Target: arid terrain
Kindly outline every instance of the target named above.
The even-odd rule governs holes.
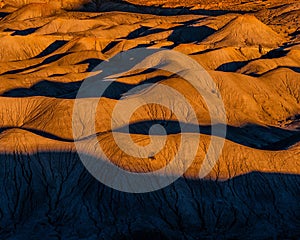
[[[0,0],[0,239],[296,239],[300,237],[300,3],[295,0],[236,1],[232,0],[215,0],[167,1],[157,0],[104,1],[96,3],[87,1]],[[211,117],[206,102],[189,83],[179,75],[158,69],[135,70],[125,74],[115,65],[116,80],[104,93],[95,112],[95,131],[100,145],[112,163],[125,170],[137,173],[150,172],[164,167],[176,154],[182,140],[177,118],[171,110],[157,104],[144,105],[132,115],[128,124],[123,118],[124,112],[117,112],[117,119],[112,130],[111,117],[117,103],[128,104],[140,102],[151,97],[157,99],[164,97],[158,86],[163,85],[179,91],[194,109],[201,133],[193,137],[200,138],[195,159],[184,175],[170,186],[154,192],[139,194],[121,192],[112,189],[97,181],[85,168],[79,158],[78,151],[93,158],[100,158],[93,147],[77,149],[73,141],[88,142],[90,137],[84,130],[83,122],[88,121],[88,114],[83,114],[74,122],[73,113],[76,96],[83,81],[88,78],[102,76],[97,66],[122,52],[143,47],[151,49],[165,48],[183,53],[200,64],[215,82],[223,101],[226,113],[227,131],[224,146],[216,164],[204,179],[199,179],[199,172],[208,148],[213,138],[222,138],[211,134]],[[166,144],[159,153],[143,158],[133,157],[123,152],[116,143],[112,131],[122,137],[126,135],[122,129],[130,124],[131,139],[142,147],[150,143],[148,132],[151,126],[157,123],[164,125],[167,135]],[[185,124],[189,123],[189,111],[182,108]],[[180,108],[175,98],[169,98],[170,104],[175,108]],[[137,86],[141,87],[140,91],[126,93]],[[74,135],[74,128],[79,129],[80,134]]]

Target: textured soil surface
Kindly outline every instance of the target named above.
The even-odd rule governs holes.
[[[300,2],[291,0],[241,1],[228,0],[222,1],[197,0],[185,1],[103,1],[98,4],[87,1],[18,1],[0,0],[0,239],[194,239],[300,239],[300,27]],[[191,142],[200,138],[195,159],[184,175],[171,185],[155,192],[139,194],[126,193],[111,189],[93,178],[80,161],[78,151],[93,159],[102,158],[93,147],[76,149],[74,140],[85,146],[91,139],[82,123],[89,120],[89,114],[84,113],[74,122],[73,113],[76,96],[84,80],[94,75],[104,82],[105,69],[95,67],[123,51],[141,47],[156,49],[165,48],[185,54],[200,64],[208,73],[219,89],[226,112],[227,131],[223,150],[216,164],[204,179],[198,176],[210,143],[221,136],[211,136],[211,119],[206,102],[179,73],[174,74],[163,70],[134,70],[125,74],[119,65],[115,66],[116,81],[105,91],[95,112],[95,130],[99,144],[112,163],[125,170],[137,173],[147,173],[164,167],[177,154],[182,137],[178,120],[171,110],[157,104],[141,106],[131,117],[129,123],[124,120],[124,112],[116,112],[117,120],[112,128],[111,117],[117,102],[130,106],[151,99],[167,98],[158,87],[162,85],[178,90],[194,109],[201,133],[189,137]],[[152,124],[162,124],[167,134],[165,145],[160,152],[143,158],[122,152],[114,140],[113,130],[121,139],[129,136],[122,130],[129,126],[131,140],[142,147],[150,143],[148,132]],[[185,125],[190,123],[189,109],[181,108],[178,98],[167,97],[172,109],[180,109]],[[163,136],[156,135],[157,142],[163,142]],[[78,129],[79,134],[73,135],[73,128]],[[137,86],[138,90],[127,92]],[[159,56],[154,61],[162,61]],[[90,98],[98,97],[91,93]],[[90,107],[86,102],[85,109]],[[176,168],[172,174],[177,174]]]

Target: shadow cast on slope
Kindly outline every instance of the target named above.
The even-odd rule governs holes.
[[[38,29],[40,28],[38,27],[36,28],[30,28],[22,30],[20,30],[6,29],[3,31],[15,31],[10,35],[13,36],[25,36],[29,35],[33,33]]]
[[[74,142],[74,140],[73,139],[63,138],[54,134],[44,131],[32,128],[21,127],[17,127],[13,126],[15,127],[0,127],[0,135],[3,132],[10,130],[17,129],[23,130],[29,132],[30,132],[39,136],[41,136],[48,139],[64,142]]]
[[[75,99],[77,95],[79,89],[82,83],[82,81],[68,83],[56,82],[45,80],[37,83],[29,88],[21,88],[10,90],[2,94],[2,96],[9,97],[21,97],[40,96],[60,98],[69,99]],[[106,89],[102,96],[107,98],[114,99],[118,99],[122,98],[123,94],[124,94],[138,86],[141,91],[144,85],[152,83],[158,83],[166,78],[163,76],[158,76],[146,80],[139,84],[129,84],[115,81],[110,84]],[[98,98],[99,93],[98,89],[92,89],[96,92],[91,94]],[[97,86],[101,88],[101,82]],[[103,86],[106,86],[106,83],[103,83]],[[95,59],[96,64],[99,62]],[[87,63],[85,61],[81,63]]]
[[[270,126],[267,127],[258,125],[248,124],[241,127],[227,126],[214,126],[215,130],[214,135],[215,136],[223,137],[223,131],[218,133],[218,129],[224,129],[224,127],[227,129],[226,138],[227,140],[249,147],[257,149],[266,150],[278,151],[287,149],[300,141],[300,132],[296,131],[287,130]],[[191,124],[174,121],[163,119],[157,119],[157,120],[137,122],[131,124],[114,130],[116,132],[126,133],[128,128],[131,134],[137,134],[148,135],[151,127],[157,124],[162,125],[167,135],[186,133],[194,133],[195,125]],[[199,133],[211,136],[212,134],[212,126],[206,126],[200,125],[196,127]],[[181,127],[187,131],[183,132]],[[158,132],[157,135],[161,135]]]
[[[10,14],[9,12],[0,12],[0,22],[2,18],[3,19],[4,18]]]
[[[281,69],[289,69],[297,73],[300,73],[300,67],[283,66],[282,66],[276,66],[278,67],[269,70],[265,72],[261,73],[252,72],[247,74],[248,75],[254,77],[261,77],[270,73],[271,73],[276,70]]]
[[[66,44],[69,41],[63,40],[57,40],[51,44],[39,54],[34,58],[41,58],[46,56],[54,52]]]
[[[245,61],[236,61],[225,63],[220,66],[215,70],[219,71],[230,72],[234,72],[238,70],[247,65],[247,64],[256,60],[263,59],[280,59],[278,58],[286,57],[290,50],[286,50],[282,47],[274,49],[263,55],[259,58],[254,59]],[[283,67],[289,68],[296,72],[299,71],[297,67],[293,67],[285,66]],[[257,77],[261,75],[255,73],[251,73],[250,76]]]
[[[153,29],[153,28],[145,26],[141,26],[141,27],[129,33],[125,38],[125,39],[130,40],[132,40],[139,37],[144,37],[152,34],[159,33],[166,31],[166,29],[158,28]]]
[[[241,145],[256,149],[274,151],[278,151],[285,150],[294,145],[300,142],[300,132],[273,127],[268,127],[250,124],[240,127],[217,125],[214,126],[214,132],[212,132],[212,126],[196,125],[163,119],[157,119],[157,120],[137,122],[133,123],[128,126],[124,126],[113,130],[114,132],[127,133],[128,128],[130,134],[149,135],[150,128],[154,125],[158,124],[163,126],[166,134],[170,135],[188,133],[200,133],[209,136],[223,137],[223,130],[225,127],[227,131],[225,138],[230,141]],[[53,140],[64,142],[74,142],[74,138],[65,138],[55,134],[37,129],[22,127],[15,127],[4,127],[0,128],[0,133],[13,129],[19,129]],[[97,133],[96,135],[100,135],[112,133],[111,129],[110,131]],[[78,141],[88,139],[92,136],[86,136],[81,139],[77,139]],[[154,135],[160,136],[163,133],[151,133]],[[199,131],[194,132],[195,128]],[[183,127],[183,131],[181,127]]]
[[[163,32],[172,30],[172,32],[168,38],[166,39],[169,41],[175,42],[173,47],[176,46],[181,43],[182,44],[188,43],[199,42],[206,38],[212,34],[215,33],[215,30],[209,27],[205,26],[191,26],[196,23],[203,18],[200,17],[200,18],[180,23],[182,24],[182,25],[174,27],[168,29],[156,28],[154,29],[149,27],[143,26],[131,32],[125,39],[130,40],[151,35],[152,34],[161,33]],[[168,48],[173,48],[169,46]]]
[[[49,64],[56,61],[65,56],[69,55],[71,53],[65,52],[67,53],[63,53],[55,54],[46,58],[40,63],[27,67],[21,69],[11,70],[5,72],[1,74],[0,75],[6,75],[22,73],[23,71],[32,70],[36,68],[40,67],[46,64]]]
[[[299,217],[300,210],[298,202],[300,194],[300,176],[289,174],[253,172],[224,181],[204,180],[196,180],[181,178],[169,186],[155,192],[140,194],[125,193],[114,190],[104,185],[93,178],[83,166],[77,154],[69,152],[50,152],[2,154],[0,156],[0,189],[1,193],[0,204],[0,239],[22,239],[30,237],[32,239],[61,239],[135,239],[153,236],[157,239],[206,239],[212,236],[224,239],[241,239],[245,238],[260,239],[276,238],[283,239],[297,239],[300,235],[299,226],[300,222]]]
[[[171,30],[173,30],[172,34],[168,37],[168,41],[172,41],[176,45],[189,43],[200,42],[212,34],[215,33],[215,30],[209,27],[205,26],[199,26],[197,27],[193,26],[186,25],[182,26],[176,27]]]
[[[157,6],[146,6],[130,3],[127,1],[109,1],[107,2],[102,4],[98,9],[98,11],[102,12],[113,11],[119,11],[133,13],[137,13],[150,14],[162,16],[169,16],[182,15],[191,14],[200,15],[217,16],[226,14],[231,13],[236,13],[241,14],[248,13],[245,11],[239,11],[221,10],[217,10],[195,9],[197,10],[190,9],[193,7],[179,7],[171,8],[163,7],[163,5]]]
[[[216,70],[217,71],[230,72],[234,72],[247,65],[250,61],[250,60],[246,61],[236,61],[225,63],[219,66]]]
[[[298,73],[300,73],[300,67],[289,67],[289,68]]]

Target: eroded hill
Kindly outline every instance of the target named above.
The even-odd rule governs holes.
[[[119,10],[104,12],[67,11],[56,4],[37,3],[15,8],[21,2],[11,1],[9,6],[4,6],[0,26],[0,139],[1,163],[0,234],[3,239],[24,239],[24,236],[71,239],[137,239],[144,237],[163,239],[208,239],[212,236],[225,239],[253,238],[264,239],[272,237],[292,239],[299,237],[299,172],[300,148],[299,139],[300,89],[300,58],[299,3],[279,1],[251,1],[243,3],[230,1],[208,5],[205,1],[187,2],[193,9],[172,9],[185,3],[155,1],[122,3],[103,3],[100,10]],[[210,125],[211,121],[205,101],[188,82],[177,74],[159,70],[145,71],[135,71],[128,74],[121,74],[105,94],[96,112],[95,129],[100,144],[111,161],[121,168],[135,172],[148,172],[161,168],[176,155],[182,134],[171,111],[159,105],[143,106],[130,118],[131,139],[142,146],[149,144],[148,131],[153,124],[160,123],[166,127],[167,142],[160,153],[143,158],[133,157],[123,153],[114,141],[112,130],[122,137],[127,134],[121,129],[127,124],[120,112],[114,130],[111,125],[111,114],[118,101],[130,104],[152,97],[156,99],[161,97],[160,84],[176,89],[186,98],[195,110],[201,133],[195,136],[200,140],[195,160],[183,177],[169,187],[156,192],[139,195],[117,192],[96,181],[81,164],[73,140],[88,141],[90,136],[83,134],[75,140],[72,129],[72,117],[75,98],[82,83],[86,78],[100,73],[93,71],[96,66],[121,52],[140,47],[172,49],[188,55],[206,69],[218,87],[224,103],[228,125],[224,148],[217,163],[205,180],[199,178],[200,168],[212,138]],[[84,148],[81,152],[94,158],[99,157],[93,148]],[[142,90],[125,95],[127,91],[140,85]],[[82,120],[75,123],[75,127],[82,128],[81,124],[89,115],[83,115]],[[188,121],[190,112],[183,110],[182,114]],[[177,100],[170,98],[170,103],[176,108]],[[140,7],[144,3],[152,8]],[[147,83],[155,84],[148,88]],[[164,8],[157,8],[162,3]]]

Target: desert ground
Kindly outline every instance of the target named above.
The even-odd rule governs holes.
[[[297,0],[280,0],[251,1],[217,0],[166,1],[158,0],[102,1],[95,2],[83,1],[1,0],[0,5],[0,196],[0,239],[293,239],[300,238],[300,4]],[[152,98],[157,99],[164,97],[158,86],[169,87],[181,93],[194,109],[199,133],[190,137],[191,145],[195,139],[200,139],[194,161],[177,181],[158,191],[139,194],[117,191],[96,180],[82,164],[79,154],[97,159],[101,158],[93,146],[83,123],[89,121],[89,114],[83,113],[74,123],[74,108],[79,90],[84,80],[101,76],[101,64],[123,52],[140,48],[173,50],[186,55],[204,68],[218,88],[226,113],[226,134],[223,147],[217,162],[203,179],[198,175],[211,141],[223,138],[212,134],[212,121],[206,101],[189,82],[178,74],[159,69],[137,69],[125,74],[117,64],[114,68],[116,79],[103,94],[95,111],[94,128],[98,143],[113,164],[129,172],[146,173],[160,169],[170,162],[178,152],[183,133],[179,129],[178,120],[171,110],[180,108],[176,98],[167,98],[173,108],[169,109],[157,104],[143,105],[131,117],[129,123],[124,120],[124,112],[116,112],[117,120],[112,127],[111,120],[114,109],[120,101],[125,106]],[[149,132],[152,124],[163,124],[167,133],[165,145],[159,152],[145,158],[124,153],[116,143],[113,132],[122,138],[128,135],[121,129],[130,127],[130,139],[142,147],[150,143]],[[189,124],[189,110],[183,109],[184,124]],[[75,146],[75,141],[83,144],[81,149]],[[162,141],[162,136],[156,135],[157,142]],[[74,136],[74,128],[80,132]],[[90,95],[91,100],[98,95]],[[138,87],[134,92],[129,90]]]

